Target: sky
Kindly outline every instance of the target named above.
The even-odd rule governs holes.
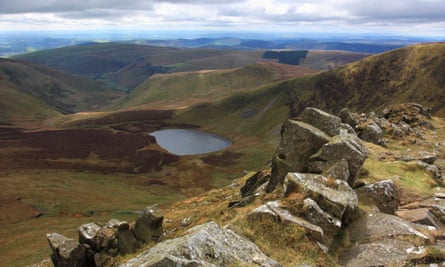
[[[25,30],[36,31],[55,30],[78,31],[110,30],[123,31],[142,30],[171,31],[175,30],[200,31],[232,31],[290,33],[295,32],[342,33],[367,33],[418,36],[430,36],[445,37],[445,0],[291,0],[177,0],[43,0],[28,1],[17,0],[0,0],[0,32]]]

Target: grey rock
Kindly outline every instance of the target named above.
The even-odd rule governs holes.
[[[123,254],[122,255],[136,252],[139,248],[140,246],[133,233],[130,229],[126,229],[122,230],[119,230],[116,234],[116,235],[118,242],[118,246],[119,254]]]
[[[328,143],[323,144],[318,152],[312,155],[309,160],[311,162],[330,162],[333,164],[341,160],[345,159],[348,163],[350,175],[348,179],[348,184],[353,185],[366,158],[367,154],[367,150],[359,138],[351,134],[346,133],[341,135],[334,136]]]
[[[311,223],[320,227],[323,231],[323,235],[322,244],[329,248],[332,242],[335,237],[339,232],[342,226],[342,222],[328,213],[321,209],[315,201],[309,198],[304,200],[303,212],[304,218]]]
[[[436,153],[432,153],[424,151],[420,151],[418,154],[418,159],[428,164],[434,164],[437,158],[437,154]]]
[[[337,179],[341,180],[348,181],[348,180],[350,176],[348,160],[342,159],[338,161],[337,161],[324,172],[323,171],[323,175]]]
[[[422,249],[414,246],[414,245],[407,241],[392,239],[384,239],[376,242],[361,244],[357,244],[340,255],[339,262],[342,266],[350,267],[367,266],[405,266],[403,263],[412,255]]]
[[[348,109],[346,108],[342,108],[344,109],[341,109],[338,115],[341,119],[342,122],[347,124],[353,127],[354,128],[356,127],[359,121],[358,120],[358,116],[352,112]]]
[[[293,192],[297,192],[304,193],[306,198],[317,199],[317,204],[325,211],[327,211],[336,218],[342,219],[344,214],[347,209],[354,210],[357,206],[358,201],[356,193],[352,189],[345,181],[339,180],[335,180],[331,181],[322,175],[313,174],[289,173],[286,177],[284,188],[285,193],[289,194]]]
[[[148,243],[152,241],[159,241],[163,233],[163,229],[162,224],[164,218],[160,210],[157,206],[153,206],[146,208],[143,215],[136,220],[133,232],[136,239],[144,243]]]
[[[257,188],[258,188],[267,182],[268,182],[269,178],[270,178],[270,174],[264,171],[258,171],[247,179],[245,184],[241,189],[240,188],[242,197],[247,197],[245,196],[253,195]]]
[[[321,130],[329,136],[333,136],[338,135],[341,127],[342,120],[338,117],[334,115],[330,114],[318,109],[309,107],[303,110],[298,116],[297,120],[304,122],[313,126]]]
[[[381,212],[390,214],[394,214],[398,207],[399,206],[398,193],[396,189],[392,180],[384,180],[368,185],[363,186],[357,189],[356,190],[359,200],[367,203],[371,203],[375,205]]]
[[[86,252],[85,248],[73,239],[66,237],[57,233],[47,234],[47,238],[52,251],[51,258],[55,267],[79,267],[84,266]]]
[[[345,123],[341,123],[340,127],[339,130],[340,128],[339,135],[341,132],[345,132],[355,135],[357,135],[357,133],[351,125]]]
[[[430,209],[429,209],[431,213],[435,216],[440,224],[445,225],[445,206],[437,205],[432,205]]]
[[[164,241],[145,251],[121,266],[129,267],[130,266],[194,266],[234,266],[241,265],[276,266],[280,266],[280,264],[263,254],[255,244],[240,236],[227,227],[221,229],[215,222],[210,222],[205,224],[196,226],[187,231],[187,235],[180,237]]]
[[[306,123],[300,121],[288,120],[283,126],[281,140],[276,152],[272,159],[272,171],[270,180],[266,190],[268,192],[273,191],[278,184],[282,184],[284,178],[287,172],[305,172],[307,168],[307,162],[309,157],[318,151],[322,145],[329,142],[330,137],[320,130]]]
[[[432,226],[438,229],[441,227],[439,220],[436,217],[432,212],[430,212],[428,208],[417,208],[419,209],[402,210],[396,211],[396,215],[401,218],[412,223],[414,223],[428,226]]]
[[[383,144],[383,132],[381,128],[375,123],[369,123],[364,126],[364,127],[360,129],[359,137],[363,140],[379,145]]]
[[[409,239],[416,240],[420,243],[425,244],[431,241],[428,236],[417,230],[415,225],[394,215],[379,213],[370,213],[361,218],[348,227],[349,236],[352,242],[364,243],[368,243],[384,239],[385,238],[399,238],[405,240]]]
[[[94,252],[95,251],[99,251],[101,244],[100,238],[99,238],[98,234],[100,231],[102,227],[96,223],[91,222],[93,223],[89,223],[81,225],[78,229],[78,237],[79,243],[84,244],[88,244]]]

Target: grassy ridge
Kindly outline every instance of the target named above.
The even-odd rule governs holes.
[[[252,90],[273,81],[277,76],[273,69],[264,67],[260,65],[249,65],[249,66],[233,70],[223,71],[181,73],[168,75],[158,75],[151,77],[138,86],[131,94],[118,100],[111,108],[125,108],[148,104],[153,105],[153,102],[171,103],[178,103],[178,106],[185,105],[190,102],[211,102],[220,100],[235,93],[247,90]]]
[[[110,89],[103,84],[77,76],[45,67],[13,60],[0,59],[0,92],[1,96],[0,117],[2,120],[33,119],[40,119],[56,115],[59,113],[71,113],[81,111],[99,109],[113,99],[122,94]]]
[[[408,47],[367,58],[338,69],[322,73],[311,77],[295,79],[287,82],[288,104],[291,109],[291,116],[296,115],[307,106],[314,106],[334,113],[345,107],[361,111],[378,111],[390,104],[410,102],[416,102],[432,108],[432,112],[438,115],[445,115],[445,82],[443,72],[445,64],[445,43],[435,43]]]

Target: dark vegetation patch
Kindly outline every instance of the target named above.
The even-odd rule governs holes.
[[[300,64],[300,60],[305,58],[308,52],[307,50],[299,50],[295,51],[265,51],[263,55],[263,58],[268,59],[278,59],[279,63],[287,64],[298,65]]]
[[[229,166],[235,164],[238,159],[243,155],[243,153],[239,153],[227,151],[224,152],[220,154],[212,154],[201,158],[205,163],[216,166],[221,167]]]
[[[85,170],[108,172],[145,172],[162,169],[163,165],[178,161],[179,157],[164,151],[157,146],[154,137],[141,133],[133,133],[100,129],[71,129],[31,132],[23,132],[18,129],[0,128],[0,147],[4,148],[0,162],[0,166],[4,168],[22,168],[26,169],[39,168],[55,168]]]

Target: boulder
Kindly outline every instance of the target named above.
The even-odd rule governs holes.
[[[366,185],[356,189],[356,192],[360,201],[367,203],[371,203],[375,205],[381,212],[390,214],[394,214],[397,210],[399,205],[398,194],[396,189],[392,180],[384,180],[372,184]]]
[[[441,225],[439,221],[436,217],[432,212],[430,212],[428,208],[417,208],[419,209],[402,210],[396,211],[396,215],[401,218],[412,223],[414,223],[428,226],[432,226],[438,229],[442,226]]]
[[[350,267],[365,266],[407,266],[403,263],[413,255],[414,255],[423,248],[419,247],[415,247],[411,242],[395,239],[386,239],[384,240],[362,244],[357,244],[340,255],[339,262],[342,266]]]
[[[89,223],[81,225],[78,229],[78,237],[79,243],[84,244],[88,244],[93,251],[99,251],[100,249],[101,243],[100,239],[98,235],[102,227],[96,223],[92,222],[93,223]]]
[[[338,115],[341,119],[342,122],[349,125],[354,128],[359,124],[358,116],[352,112],[348,109],[346,108],[342,108],[344,109],[341,109]]]
[[[272,160],[272,171],[270,180],[266,190],[268,192],[273,191],[278,184],[282,183],[285,175],[289,172],[305,172],[307,168],[307,164],[308,158],[319,150],[322,145],[329,142],[330,137],[320,130],[306,123],[300,121],[288,120],[283,126],[281,140],[276,152]]]
[[[188,230],[186,235],[181,237],[164,241],[145,251],[121,266],[129,267],[130,266],[167,266],[245,266],[249,265],[268,266],[281,266],[278,262],[266,256],[255,244],[240,236],[227,227],[221,228],[213,221],[208,223],[196,226]]]
[[[344,159],[341,159],[328,168],[327,169],[326,171],[322,172],[322,174],[328,177],[332,177],[332,178],[341,180],[348,181],[348,180],[350,176],[349,167],[348,161]]]
[[[305,198],[309,198],[316,199],[318,204],[323,210],[328,212],[336,218],[342,220],[343,216],[347,209],[354,210],[357,206],[358,201],[356,193],[352,189],[345,181],[339,180],[331,180],[321,175],[313,174],[293,173],[289,173],[286,177],[284,190],[287,195],[293,192],[297,192],[305,194]]]
[[[299,115],[297,119],[299,121],[301,121],[311,125],[319,129],[325,133],[330,136],[334,136],[339,134],[342,127],[342,120],[338,117],[334,115],[325,112],[316,108],[309,107],[303,110]]]
[[[328,142],[322,145],[318,152],[310,156],[309,161],[312,165],[319,163],[323,166],[329,167],[335,164],[335,163],[344,159],[348,162],[348,165],[350,174],[348,178],[348,182],[352,187],[366,158],[367,154],[367,150],[358,137],[348,133],[343,134],[335,136]]]
[[[415,225],[403,219],[393,215],[381,213],[369,213],[358,220],[348,227],[349,236],[352,242],[363,243],[369,243],[387,238],[391,239],[412,240],[419,244],[424,244],[432,242],[427,236],[418,230]]]
[[[383,145],[383,132],[381,128],[375,123],[367,123],[365,126],[360,129],[359,137],[363,140],[369,142],[379,145]]]
[[[404,264],[409,260],[417,257],[425,252],[425,246],[433,241],[429,237],[416,229],[416,225],[392,215],[381,213],[370,213],[362,217],[347,228],[348,235],[353,245],[342,252],[339,258],[339,263],[343,266],[412,266]]]
[[[80,267],[84,266],[86,254],[86,248],[73,239],[64,236],[57,233],[47,234],[47,238],[52,251],[51,258],[55,267]]]
[[[242,197],[246,197],[250,195],[253,195],[254,193],[257,189],[268,181],[270,177],[270,172],[268,172],[264,170],[257,172],[247,179],[245,185],[240,189]]]
[[[435,162],[437,158],[437,154],[436,153],[432,153],[424,151],[420,151],[419,153],[418,151],[418,157],[416,158],[426,163],[431,165]]]
[[[157,206],[152,206],[146,208],[142,216],[137,219],[133,231],[134,235],[137,240],[144,243],[148,243],[152,241],[159,241],[163,234],[163,230],[162,223],[164,218],[160,210]]]
[[[115,238],[117,239],[118,244],[118,248],[119,254],[124,255],[130,253],[134,253],[139,248],[139,244],[130,228],[130,226],[127,221],[122,221],[115,219],[111,219],[107,224],[107,226],[113,229]]]
[[[303,213],[304,218],[311,223],[320,227],[323,231],[323,237],[321,241],[322,244],[329,248],[332,242],[335,237],[339,232],[342,226],[342,222],[328,213],[321,209],[315,201],[309,198],[304,200]]]

